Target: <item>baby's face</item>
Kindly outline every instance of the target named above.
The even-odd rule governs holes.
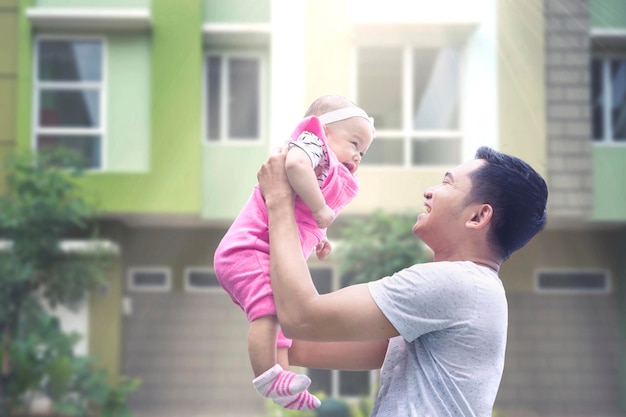
[[[374,136],[373,129],[370,123],[365,119],[361,117],[353,117],[348,119],[328,124],[325,127],[328,144],[340,163],[341,163],[353,174],[357,171],[362,158],[372,143]]]

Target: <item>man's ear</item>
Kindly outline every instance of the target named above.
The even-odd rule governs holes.
[[[474,210],[471,214],[472,215],[471,219],[466,222],[466,226],[471,228],[478,229],[482,228],[489,224],[493,214],[493,207],[489,204],[481,204],[476,206]]]

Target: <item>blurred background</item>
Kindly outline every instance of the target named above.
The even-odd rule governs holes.
[[[505,263],[500,273],[509,299],[509,331],[505,371],[495,406],[497,415],[550,417],[581,416],[613,417],[626,415],[626,55],[626,1],[617,0],[0,0],[0,156],[67,146],[81,154],[87,173],[78,183],[99,211],[98,223],[102,239],[117,248],[113,268],[106,273],[107,285],[86,297],[77,310],[55,309],[65,330],[83,335],[76,353],[94,356],[113,378],[123,375],[141,379],[141,387],[128,398],[137,417],[193,417],[266,416],[266,403],[252,390],[246,343],[247,321],[216,282],[212,267],[214,249],[252,191],[258,168],[273,148],[285,140],[310,103],[321,94],[344,94],[375,118],[377,137],[359,169],[361,193],[341,214],[341,219],[366,218],[377,209],[396,214],[421,211],[424,189],[439,182],[445,170],[473,157],[478,146],[486,145],[525,159],[545,177],[550,189],[547,229]],[[379,373],[303,370],[312,376],[315,391],[352,403],[375,396]],[[326,263],[310,259],[311,272],[320,293],[348,284],[332,256]],[[331,238],[341,236],[341,221],[331,229]]]

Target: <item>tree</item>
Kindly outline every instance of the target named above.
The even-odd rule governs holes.
[[[428,261],[431,257],[429,249],[412,233],[412,227],[416,221],[414,214],[391,214],[378,209],[366,217],[361,217],[348,220],[346,224],[341,230],[342,244],[338,246],[336,253],[338,259],[339,271],[342,277],[348,277],[351,283],[369,282],[394,273],[411,265]]]
[[[2,362],[0,386],[1,415],[7,415],[8,395],[12,373],[12,353],[20,337],[27,337],[20,333],[24,315],[40,315],[43,300],[51,306],[61,305],[71,308],[75,307],[96,284],[103,282],[107,259],[105,253],[97,249],[88,253],[76,254],[63,247],[62,242],[70,237],[96,242],[97,234],[94,208],[83,196],[75,180],[82,172],[77,169],[59,167],[75,166],[66,153],[12,156],[7,161],[4,174],[6,185],[4,193],[0,197],[0,235],[3,243],[0,252],[0,332],[2,340]]]

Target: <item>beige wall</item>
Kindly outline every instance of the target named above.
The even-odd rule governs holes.
[[[546,158],[545,89],[544,72],[544,39],[543,0],[530,0],[522,2],[515,0],[498,0],[498,52],[499,150],[515,155],[527,161],[545,177],[547,173]]]

